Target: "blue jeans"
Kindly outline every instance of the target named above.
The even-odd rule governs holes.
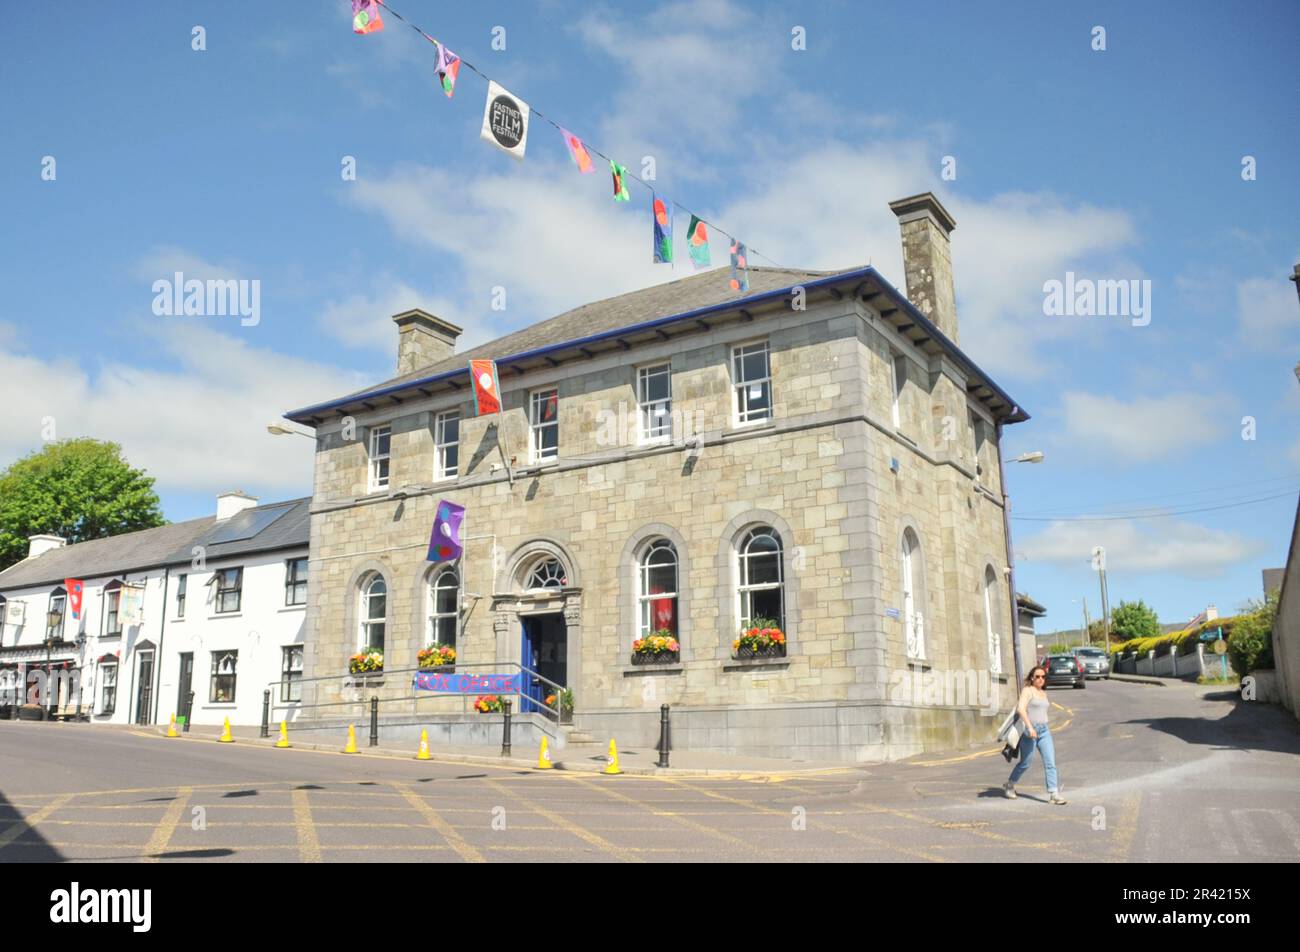
[[[1038,734],[1037,740],[1030,736],[1026,730],[1020,741],[1019,748],[1020,760],[1013,769],[1008,782],[1014,785],[1025,774],[1029,767],[1035,749],[1039,750],[1044,765],[1047,791],[1051,794],[1057,792],[1058,786],[1053,740],[1046,722],[1033,725]]]

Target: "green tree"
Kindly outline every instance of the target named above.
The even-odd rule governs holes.
[[[1111,640],[1121,642],[1135,638],[1157,637],[1161,634],[1161,627],[1155,611],[1146,605],[1141,599],[1136,602],[1121,601],[1111,616]]]
[[[1228,654],[1234,670],[1243,677],[1255,669],[1272,669],[1274,665],[1272,646],[1272,634],[1279,603],[1279,592],[1275,590],[1268,593],[1264,601],[1256,600],[1249,603],[1246,610],[1236,620],[1227,639]]]
[[[17,461],[0,475],[0,571],[26,557],[30,535],[51,534],[65,538],[70,544],[163,525],[164,521],[152,478],[124,461],[119,444],[84,438],[53,442]]]

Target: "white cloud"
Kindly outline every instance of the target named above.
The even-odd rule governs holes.
[[[12,410],[0,418],[0,458],[12,459],[40,448],[46,421],[52,418],[57,440],[84,436],[119,442],[131,464],[145,469],[156,478],[159,491],[217,492],[236,488],[275,493],[308,493],[312,484],[312,446],[302,438],[271,437],[264,428],[285,411],[359,388],[368,382],[339,369],[275,353],[202,325],[173,319],[158,323],[146,321],[131,330],[136,347],[160,349],[168,364],[161,370],[117,358],[106,361],[93,374],[64,359],[48,360],[13,352],[0,353],[0,402]]]
[[[1109,464],[1128,464],[1162,459],[1214,441],[1225,434],[1229,422],[1237,422],[1231,413],[1225,411],[1223,401],[1204,393],[1194,392],[1169,393],[1161,396],[1126,398],[1068,390],[1061,397],[1064,428],[1060,441],[1072,447],[1084,447],[1093,458],[1104,457]]]
[[[1107,569],[1126,573],[1168,573],[1198,579],[1211,578],[1260,557],[1269,547],[1268,543],[1234,532],[1209,528],[1183,519],[1160,519],[1095,522],[1051,522],[1044,529],[1015,542],[1016,558],[1032,563],[1051,563],[1066,567],[1086,569],[1090,566],[1091,551],[1095,545],[1105,546]]]
[[[431,290],[424,291],[385,275],[378,275],[370,281],[371,286],[380,289],[373,294],[360,293],[326,303],[318,318],[319,326],[333,337],[349,347],[373,349],[396,357],[397,331],[391,319],[393,315],[418,307],[460,326],[459,310],[453,302],[436,296]],[[463,334],[457,345],[462,349],[473,344],[470,339]]]
[[[1287,340],[1294,340],[1300,330],[1300,304],[1297,300],[1296,285],[1283,277],[1249,279],[1238,283],[1236,289],[1237,316],[1239,332],[1248,346],[1259,348],[1269,348]]]

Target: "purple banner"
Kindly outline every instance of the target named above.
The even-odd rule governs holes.
[[[416,689],[448,694],[520,694],[523,690],[523,673],[474,675],[464,674],[442,674],[434,672],[419,672],[415,674],[414,685]]]

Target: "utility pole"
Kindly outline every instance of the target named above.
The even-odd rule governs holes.
[[[1108,652],[1110,647],[1109,607],[1105,567],[1105,551],[1103,546],[1096,546],[1092,551],[1093,567],[1098,571],[1102,606],[1104,638],[1103,646]]]
[[[1086,596],[1082,600],[1083,621],[1084,625],[1083,645],[1087,646],[1091,644],[1090,623],[1086,602]]]

